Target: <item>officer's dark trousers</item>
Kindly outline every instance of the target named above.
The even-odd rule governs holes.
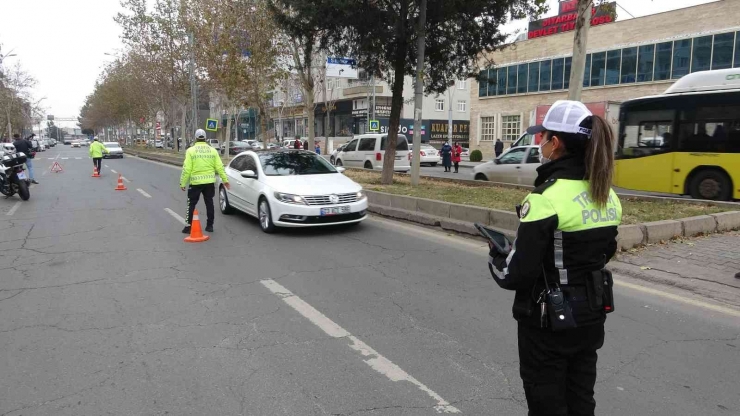
[[[93,162],[94,166],[97,170],[100,175],[102,173],[101,169],[102,163],[102,157],[100,158],[93,158]]]
[[[557,332],[519,323],[518,330],[518,345],[520,361],[520,374],[522,379],[529,410],[529,416],[594,416],[595,409],[594,390],[596,379],[597,350],[603,346],[604,338],[604,324],[581,327]]]
[[[192,185],[191,184],[188,190],[188,214],[186,218],[187,223],[191,225],[191,220],[193,216],[193,213],[202,193],[204,201],[206,206],[207,220],[206,226],[212,226],[214,221],[214,206],[213,199],[215,195],[215,184],[211,183],[212,184]]]

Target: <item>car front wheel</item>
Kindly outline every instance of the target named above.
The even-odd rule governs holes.
[[[266,233],[270,234],[275,232],[275,226],[273,222],[269,205],[266,199],[262,197],[259,202],[258,207],[258,217],[262,231]]]

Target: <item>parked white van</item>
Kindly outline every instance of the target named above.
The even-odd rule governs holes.
[[[387,139],[387,134],[366,134],[357,136],[346,145],[342,151],[337,154],[336,159],[336,166],[342,166],[378,170],[382,170],[386,147]],[[410,171],[410,154],[408,141],[405,135],[399,134],[397,139],[396,154],[394,164],[394,171],[406,172]]]

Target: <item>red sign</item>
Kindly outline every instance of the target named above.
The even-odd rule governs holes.
[[[528,39],[553,35],[574,30],[578,18],[577,7],[578,0],[573,0],[560,3],[558,15],[529,23]],[[616,21],[616,2],[610,3],[606,3],[592,9],[592,16],[591,25],[595,26]]]

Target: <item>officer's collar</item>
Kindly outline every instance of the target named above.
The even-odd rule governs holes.
[[[560,158],[545,164],[544,164],[537,168],[538,176],[534,185],[539,186],[547,180],[550,179],[560,179],[583,180],[586,175],[586,168],[582,158],[569,155],[567,155]]]

